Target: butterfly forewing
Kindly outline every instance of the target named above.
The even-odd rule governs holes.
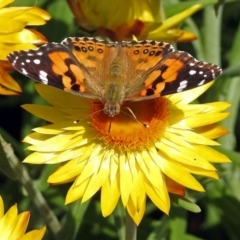
[[[168,56],[168,60],[163,61],[163,66],[166,65],[165,68],[170,69],[163,71],[162,75],[155,80],[154,85],[158,84],[158,82],[162,81],[165,83],[165,87],[161,93],[161,95],[174,94],[172,93],[180,92],[201,86],[213,80],[219,76],[222,72],[221,68],[214,64],[203,62],[205,61],[199,61],[186,52],[177,51],[179,52],[174,52]],[[174,66],[177,66],[176,70],[174,68]],[[169,63],[169,68],[167,67]],[[174,69],[176,72],[174,74]],[[165,67],[160,67],[163,68]]]
[[[136,94],[131,98],[130,96],[129,100],[138,101],[142,99],[142,97],[149,98],[162,96],[175,93],[180,92],[194,88],[205,84],[213,80],[219,76],[222,71],[217,65],[196,60],[196,59],[186,52],[179,51],[175,51],[170,53],[158,63],[156,67],[153,72],[149,74],[145,82],[145,85],[138,94]]]
[[[62,43],[68,47],[78,60],[78,65],[79,63],[80,68],[86,68],[89,74],[89,78],[86,79],[86,83],[87,87],[93,91],[97,92],[99,96],[103,97],[106,88],[109,83],[109,78],[110,68],[113,61],[118,56],[119,48],[120,47],[118,42],[108,42],[103,40],[99,40],[95,38],[88,38],[86,37],[82,38],[74,37],[72,38],[68,38],[64,39]]]
[[[21,73],[40,82],[44,84],[50,85],[54,87],[68,91],[80,93],[78,94],[86,97],[95,99],[100,97],[95,96],[94,92],[90,92],[86,87],[84,81],[88,73],[86,69],[81,69],[78,65],[78,61],[76,58],[68,48],[62,44],[58,43],[48,43],[35,50],[22,51],[14,52],[8,55],[8,59],[12,64],[15,69]]]
[[[145,41],[127,41],[126,43],[124,40],[121,44],[121,50],[120,54],[126,65],[127,70],[125,84],[126,93],[126,97],[133,95],[139,92],[146,84],[146,80],[149,74],[152,76],[153,75],[157,76],[153,71],[161,60],[168,54],[174,50],[173,46],[168,43],[143,40]]]

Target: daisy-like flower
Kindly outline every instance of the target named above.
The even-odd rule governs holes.
[[[50,15],[45,11],[39,8],[33,7],[9,7],[8,5],[15,0],[1,0],[0,3],[0,62],[0,94],[9,95],[15,95],[21,92],[21,88],[15,81],[8,73],[7,71],[12,69],[11,65],[10,65],[6,59],[6,56],[10,53],[17,50],[23,50],[32,49],[36,48],[36,45],[46,43],[47,41],[45,37],[41,34],[35,30],[27,29],[24,27],[35,25],[42,25],[46,23],[46,20],[50,20]]]
[[[24,105],[24,109],[53,124],[42,127],[35,128],[33,133],[27,136],[23,141],[30,144],[28,150],[36,151],[27,157],[24,162],[35,164],[50,164],[61,163],[58,169],[49,177],[48,182],[55,185],[73,181],[66,197],[66,203],[70,203],[76,200],[80,199],[84,202],[91,198],[97,191],[101,190],[101,208],[104,217],[111,214],[120,198],[124,206],[135,223],[139,224],[144,214],[147,196],[163,212],[168,213],[170,208],[169,193],[184,195],[186,187],[197,191],[204,191],[202,185],[194,178],[193,174],[218,179],[216,171],[211,162],[225,163],[230,161],[227,157],[209,146],[219,145],[214,139],[226,134],[227,130],[215,123],[227,117],[230,113],[222,112],[231,105],[226,102],[217,102],[205,104],[188,104],[210,87],[210,83],[200,87],[180,93],[145,101],[124,103],[121,113],[112,119],[102,112],[103,106],[100,102],[90,102],[85,99],[45,85],[36,85],[37,90],[52,106]],[[124,113],[124,107],[130,108],[138,120]],[[139,122],[148,124],[149,128],[143,126]]]
[[[113,40],[131,40],[134,35],[138,40],[151,39],[162,41],[171,42],[175,41],[179,42],[195,40],[197,38],[195,34],[189,31],[177,28],[180,23],[200,9],[203,6],[197,4],[185,10],[180,13],[166,19],[165,19],[162,7],[160,1],[146,0],[142,1],[130,0],[124,2],[120,0],[112,2],[111,0],[104,0],[97,2],[93,0],[67,0],[68,3],[75,17],[77,24],[84,29],[90,31],[97,31],[96,35],[105,36]]]
[[[41,240],[43,237],[45,233],[46,229],[46,227],[41,228],[43,229],[35,230],[31,231],[27,233],[25,233],[27,228],[30,216],[30,212],[25,212],[18,214],[18,210],[16,205],[12,206],[6,213],[4,216],[4,205],[2,199],[0,195],[0,239],[3,240],[8,240],[12,239],[17,240]]]

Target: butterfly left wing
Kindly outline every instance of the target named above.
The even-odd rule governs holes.
[[[158,73],[153,71],[165,56],[174,51],[174,49],[172,45],[168,43],[154,41],[148,40],[141,41],[121,41],[121,47],[119,51],[119,55],[124,63],[125,74],[124,81],[126,91],[125,95],[127,99],[132,96],[139,93],[148,83],[150,78],[154,79],[158,77]]]
[[[81,68],[78,66],[78,62],[75,56],[71,52],[68,47],[60,43],[49,43],[42,46],[35,50],[21,51],[17,51],[10,54],[7,57],[9,61],[15,69],[24,75],[40,82],[69,92],[76,93],[81,96],[93,99],[99,99],[99,96],[94,92],[86,87],[85,78],[89,76],[87,69]]]
[[[196,60],[195,58],[186,52],[180,51],[173,51],[164,56],[156,65],[154,69],[149,73],[147,74],[144,87],[137,93],[129,97],[125,100],[138,101],[144,99],[157,97],[180,92],[192,89],[198,87],[207,83],[213,80],[219,76],[223,72],[217,65]]]
[[[201,86],[217,78],[222,72],[221,68],[214,64],[196,60],[195,58],[186,52],[180,51],[176,51],[169,54],[166,58],[161,61],[156,70],[160,72],[159,76],[141,92],[141,94],[148,95],[154,94],[155,95],[160,96],[171,94],[188,90]],[[158,89],[163,89],[159,92]]]

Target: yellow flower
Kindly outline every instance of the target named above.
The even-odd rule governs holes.
[[[42,25],[46,23],[46,20],[50,20],[50,15],[45,11],[41,9],[34,7],[7,7],[11,3],[15,0],[2,0],[0,3],[0,61],[0,94],[11,95],[15,95],[21,92],[21,88],[8,73],[7,71],[12,69],[11,65],[7,62],[6,57],[8,54],[14,51],[18,50],[35,49],[37,44],[42,44],[47,42],[46,38],[41,34],[35,30],[27,29],[24,27],[35,25]]]
[[[120,0],[112,2],[111,0],[104,0],[97,2],[93,0],[67,0],[68,4],[76,18],[76,23],[85,30],[92,31],[97,31],[97,35],[108,37],[113,40],[131,40],[134,35],[138,40],[151,39],[162,41],[171,42],[175,41],[179,42],[186,41],[191,41],[196,39],[195,33],[177,28],[180,23],[200,9],[203,6],[197,4],[172,17],[165,19],[160,1],[147,0],[143,1],[130,0],[124,2]]]
[[[8,240],[12,239],[17,240],[38,240],[42,239],[44,234],[46,230],[46,227],[41,228],[43,229],[35,230],[31,231],[25,234],[28,224],[30,216],[30,212],[24,212],[20,214],[18,214],[17,206],[15,205],[10,208],[4,216],[4,205],[1,196],[0,197],[0,239],[3,240]]]
[[[111,214],[120,198],[135,223],[139,224],[145,211],[146,200],[148,196],[156,206],[167,214],[170,208],[169,192],[176,194],[183,195],[186,187],[198,191],[205,191],[200,183],[191,174],[219,179],[216,170],[210,162],[230,162],[227,157],[210,147],[219,145],[214,139],[227,133],[226,128],[214,124],[230,115],[222,111],[229,107],[229,103],[219,102],[204,104],[189,104],[209,87],[210,83],[200,87],[180,93],[145,101],[124,103],[121,113],[112,119],[102,112],[103,107],[102,103],[89,101],[85,99],[45,85],[36,85],[37,91],[53,106],[23,105],[25,109],[52,124],[34,129],[34,133],[27,136],[23,141],[32,144],[27,148],[35,152],[27,157],[24,162],[36,164],[50,164],[61,163],[58,169],[49,177],[48,182],[52,184],[62,184],[68,182],[73,182],[66,197],[66,203],[70,203],[78,199],[84,202],[91,198],[97,191],[101,189],[101,208],[104,217]],[[124,113],[126,107],[130,108],[140,123],[146,123],[149,127],[145,127],[128,114]]]

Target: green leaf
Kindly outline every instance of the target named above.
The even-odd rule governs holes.
[[[201,212],[201,211],[200,207],[196,204],[192,202],[186,198],[182,196],[176,195],[172,195],[171,193],[170,197],[171,195],[171,201],[175,202],[177,204],[187,210],[192,212],[197,213]]]
[[[84,215],[89,205],[90,201],[84,202],[86,203],[81,203],[80,201],[76,201],[68,205],[68,211],[66,215],[66,217],[63,224],[62,225],[62,229],[58,237],[59,240],[71,239],[72,240],[76,239],[78,231],[79,231],[81,225],[84,220]]]
[[[170,235],[169,239],[172,240],[174,240],[185,239],[185,235],[187,226],[187,211],[184,209],[180,207],[172,206],[171,211],[169,217],[170,217],[169,222],[169,227]]]

